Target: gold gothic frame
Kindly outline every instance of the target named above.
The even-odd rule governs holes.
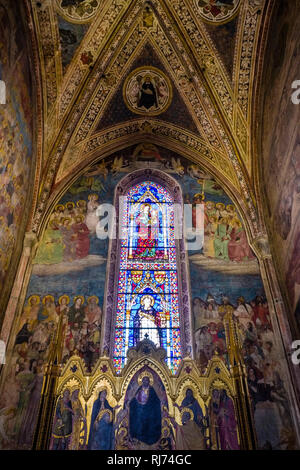
[[[188,388],[192,390],[202,409],[205,418],[214,389],[225,390],[233,402],[236,416],[239,445],[242,450],[256,449],[256,440],[245,368],[236,322],[232,313],[227,313],[224,318],[226,338],[228,353],[229,369],[216,352],[209,362],[205,372],[201,375],[196,363],[191,357],[185,357],[182,361],[180,368],[175,376],[171,374],[164,361],[164,350],[156,347],[147,339],[128,351],[128,362],[120,375],[116,374],[110,357],[104,355],[98,359],[91,373],[87,372],[83,361],[79,356],[74,356],[64,365],[60,365],[64,335],[64,325],[61,319],[44,379],[40,408],[34,443],[34,449],[44,450],[49,448],[55,411],[58,400],[66,389],[70,391],[79,390],[79,398],[82,410],[85,410],[85,425],[78,435],[78,443],[85,444],[89,431],[93,404],[99,392],[105,389],[107,393],[107,398],[112,408],[118,405],[122,410],[127,389],[134,375],[146,366],[158,375],[164,386],[167,396],[169,414],[175,418],[177,423],[181,424],[181,415],[176,406],[181,404]],[[212,449],[217,449],[212,439],[212,430],[208,427],[205,438],[212,443]],[[126,428],[122,422],[119,429],[126,434]],[[147,341],[147,348],[142,346]]]

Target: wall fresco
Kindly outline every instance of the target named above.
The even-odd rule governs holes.
[[[262,156],[262,178],[265,195],[264,211],[266,219],[273,256],[283,291],[287,298],[290,308],[291,316],[296,317],[299,328],[300,322],[300,275],[299,256],[300,248],[299,244],[300,222],[300,163],[298,129],[300,107],[293,100],[292,95],[297,93],[297,89],[292,88],[293,82],[297,80],[299,74],[295,58],[298,53],[298,44],[299,18],[294,15],[293,5],[288,2],[277,1],[269,34],[270,38],[266,52],[266,60],[261,82],[262,86],[261,93],[264,97],[260,111],[262,130],[261,148],[259,152]]]
[[[0,288],[3,289],[8,273],[13,272],[15,268],[21,240],[24,234],[24,227],[30,195],[29,186],[32,162],[32,88],[26,43],[26,36],[23,24],[20,2],[0,1],[0,79],[6,83],[6,104],[0,104]]]
[[[2,395],[0,413],[3,417],[5,437],[0,436],[2,448],[30,448],[35,424],[34,417],[27,411],[37,409],[43,368],[47,362],[52,338],[56,330],[59,318],[63,315],[66,321],[62,359],[64,363],[75,354],[83,359],[87,370],[91,372],[101,352],[101,334],[108,250],[108,240],[97,238],[96,229],[99,218],[96,207],[103,203],[113,203],[115,187],[123,176],[146,165],[163,171],[173,176],[181,185],[184,201],[192,204],[192,213],[198,204],[203,204],[204,235],[202,247],[189,251],[189,267],[195,346],[195,359],[201,372],[205,370],[216,350],[227,366],[228,362],[223,318],[227,312],[233,313],[237,323],[243,348],[255,420],[260,448],[283,448],[292,445],[289,439],[293,432],[291,424],[283,367],[280,362],[267,303],[257,261],[249,245],[242,221],[234,204],[212,177],[200,168],[177,155],[163,149],[145,144],[123,151],[97,163],[70,187],[53,209],[37,252],[23,310],[17,332],[10,373]],[[90,446],[110,448],[113,443],[99,441],[96,430]],[[166,440],[162,445],[174,447],[175,437],[166,431]],[[224,428],[224,445],[237,447],[236,441],[228,443],[225,438],[230,429]],[[52,446],[71,446],[69,441],[62,443],[58,436]],[[111,426],[111,420],[103,417],[103,428]],[[223,395],[223,408],[231,403]],[[62,404],[59,403],[56,414],[58,420]],[[72,401],[71,393],[62,400]],[[262,425],[268,419],[272,426]],[[232,415],[230,424],[234,426]]]

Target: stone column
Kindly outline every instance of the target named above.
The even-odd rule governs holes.
[[[227,312],[224,317],[224,322],[227,348],[230,367],[230,371],[234,386],[235,391],[234,402],[236,413],[238,427],[239,431],[240,445],[240,450],[252,450],[256,448],[257,444],[251,401],[248,388],[246,367],[245,366],[242,351],[242,346],[240,343],[236,322],[233,312]]]
[[[37,245],[37,238],[35,233],[26,231],[23,243],[23,250],[21,255],[17,272],[12,290],[10,296],[3,323],[1,331],[0,338],[7,345],[6,356],[6,362],[9,363],[9,358],[11,354],[14,342],[14,339],[26,294],[28,284],[30,279],[32,264],[36,251]]]

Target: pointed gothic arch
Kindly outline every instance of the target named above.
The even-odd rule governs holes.
[[[107,271],[104,307],[104,320],[101,345],[110,350],[110,356],[115,355],[116,317],[119,289],[119,278],[121,250],[121,243],[118,237],[120,221],[120,197],[127,195],[129,190],[140,183],[147,182],[155,183],[165,190],[171,197],[172,203],[183,206],[183,200],[180,185],[171,177],[162,171],[158,170],[146,169],[148,170],[137,170],[124,177],[117,186],[115,191],[114,204],[116,216],[116,231],[117,237],[110,240]],[[193,355],[193,343],[191,335],[192,327],[192,323],[190,303],[189,282],[187,265],[188,261],[185,246],[184,239],[175,240],[175,263],[177,271],[177,277],[178,289],[176,301],[178,301],[179,328],[174,329],[179,332],[180,342],[178,358],[181,359],[187,355]],[[169,366],[172,365],[171,369],[176,370],[180,362],[179,360],[176,367],[169,356]],[[123,354],[129,348],[123,344]],[[121,361],[123,367],[126,361]],[[168,350],[171,348],[173,354],[173,348],[168,346]]]

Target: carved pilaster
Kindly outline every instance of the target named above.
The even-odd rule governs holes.
[[[251,450],[256,448],[257,446],[254,423],[251,407],[251,402],[248,389],[246,368],[243,360],[242,347],[238,333],[236,321],[232,312],[228,312],[224,317],[224,322],[228,355],[230,366],[230,370],[235,389],[235,395],[234,399],[236,410],[240,439],[240,446],[241,450]]]
[[[22,302],[24,300],[25,292],[29,279],[28,269],[35,255],[37,246],[37,236],[32,232],[26,232],[24,238],[23,245],[23,249],[20,260],[19,265],[5,315],[5,316],[1,331],[1,339],[7,343],[12,332],[12,325],[16,323],[16,319],[18,307]]]

